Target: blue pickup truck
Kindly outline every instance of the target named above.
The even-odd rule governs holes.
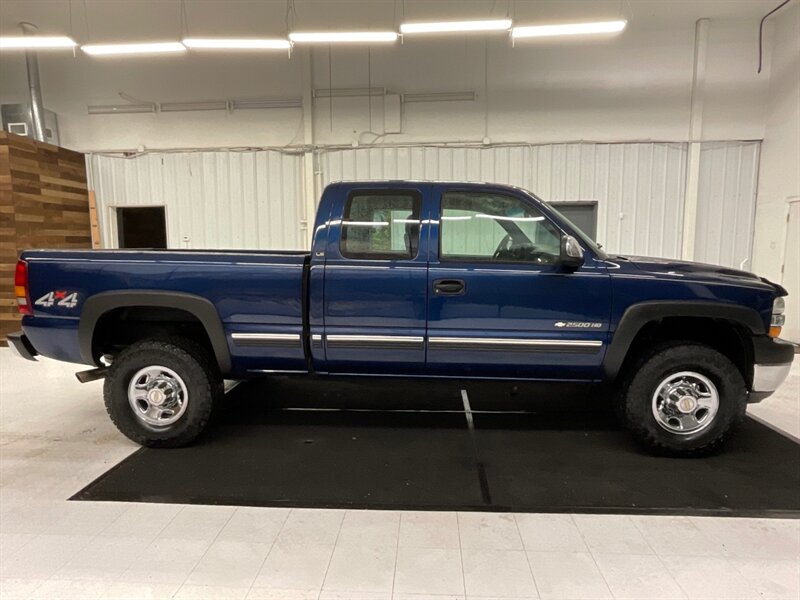
[[[783,319],[785,289],[753,274],[716,266],[660,259],[609,255],[552,207],[525,190],[503,185],[393,181],[329,184],[319,203],[310,252],[192,251],[25,251],[17,266],[15,283],[23,330],[9,337],[12,346],[27,359],[39,355],[95,367],[77,375],[82,381],[104,377],[105,406],[120,432],[143,446],[172,447],[188,444],[204,430],[223,392],[223,379],[247,379],[285,373],[314,375],[505,379],[608,383],[613,386],[621,417],[637,439],[653,451],[684,456],[710,453],[722,444],[743,418],[747,403],[762,400],[788,376],[794,347],[778,339]]]

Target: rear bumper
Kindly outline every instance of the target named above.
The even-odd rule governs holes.
[[[38,353],[29,340],[22,331],[7,334],[7,340],[12,351],[20,357],[28,360],[35,361]]]
[[[760,336],[753,339],[754,345],[754,357],[753,380],[750,397],[750,402],[757,402],[771,395],[783,382],[787,377],[791,369],[791,365],[794,358],[794,348],[792,344],[764,336]]]

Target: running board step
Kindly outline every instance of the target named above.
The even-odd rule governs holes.
[[[86,383],[92,381],[105,378],[109,367],[100,367],[92,369],[75,373],[76,378],[82,383]]]

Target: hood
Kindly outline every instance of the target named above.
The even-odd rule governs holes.
[[[613,262],[627,262],[638,270],[647,272],[654,275],[673,276],[677,279],[689,275],[696,278],[722,280],[729,282],[739,282],[743,284],[764,284],[774,289],[778,296],[782,296],[788,294],[783,287],[753,273],[722,266],[702,263],[652,257],[630,256],[615,256],[608,259]]]

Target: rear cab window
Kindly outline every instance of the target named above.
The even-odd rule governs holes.
[[[419,253],[421,196],[418,192],[411,190],[372,190],[352,193],[347,200],[341,225],[340,252],[343,257],[356,259],[379,260],[410,260],[416,258]]]

